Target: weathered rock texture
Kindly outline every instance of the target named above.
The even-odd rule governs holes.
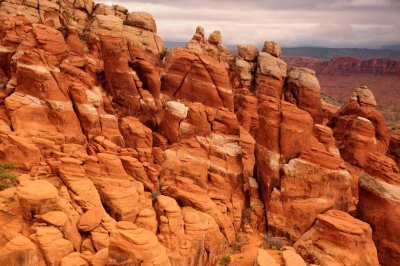
[[[373,229],[373,238],[377,246],[380,263],[384,265],[395,265],[398,261],[400,257],[399,236],[399,223],[397,222],[400,217],[400,173],[396,164],[389,158],[383,155],[374,153],[369,155],[365,171],[361,174],[359,182],[360,186],[359,217],[370,224]]]
[[[238,232],[268,233],[296,245],[299,253],[308,261],[323,264],[326,260],[347,265],[378,265],[377,253],[381,264],[392,265],[399,260],[399,169],[386,153],[398,161],[398,138],[390,135],[381,115],[375,108],[375,98],[366,87],[357,88],[350,101],[338,111],[320,102],[320,87],[313,71],[301,68],[287,69],[278,43],[266,41],[262,51],[251,45],[239,45],[237,55],[222,45],[222,33],[214,30],[207,39],[200,26],[185,48],[175,48],[166,52],[153,17],[146,12],[130,12],[118,5],[112,7],[87,1],[4,1],[0,1],[0,159],[16,164],[19,184],[0,193],[0,265],[163,265],[215,265],[229,248],[237,246]],[[282,252],[281,261],[287,265],[305,265],[292,248]],[[250,264],[265,265],[268,258],[261,248]],[[347,212],[357,215],[372,227],[350,216]]]
[[[372,231],[369,225],[352,217],[348,214],[335,210],[331,210],[323,214],[318,215],[315,223],[312,228],[308,231],[296,242],[295,247],[302,256],[308,259],[308,263],[315,263],[319,265],[374,265],[379,266],[376,249],[371,237]]]

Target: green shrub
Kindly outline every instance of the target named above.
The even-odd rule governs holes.
[[[241,251],[242,245],[240,243],[236,242],[232,244],[229,248],[229,253],[240,253]]]
[[[243,246],[249,244],[250,241],[249,240],[247,236],[241,233],[238,233],[236,237],[236,241],[229,247],[230,253],[235,253],[233,254],[240,253],[241,253],[242,249]]]
[[[229,265],[231,262],[231,257],[229,256],[223,256],[219,261],[219,265]]]
[[[262,245],[263,248],[269,248],[277,250],[282,250],[284,245],[282,241],[277,238],[270,236],[266,234],[264,238],[264,241]]]
[[[0,191],[8,188],[13,185],[17,183],[17,179],[13,174],[9,173],[9,170],[11,170],[15,168],[14,164],[10,163],[6,163],[0,162]]]

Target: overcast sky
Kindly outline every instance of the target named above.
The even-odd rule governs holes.
[[[400,0],[249,0],[245,1],[225,0],[186,0],[151,0],[133,1],[121,0],[115,1],[101,0],[97,2],[123,5],[131,11],[147,11],[155,17],[159,34],[164,40],[173,41],[187,41],[192,37],[197,25],[203,26],[208,34],[215,30],[221,30],[224,44],[255,43],[261,43],[265,40],[272,40],[279,41],[284,47],[303,46],[349,47],[377,47],[390,44],[400,44]]]

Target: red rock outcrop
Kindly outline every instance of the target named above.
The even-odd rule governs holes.
[[[299,108],[309,112],[313,119],[315,123],[322,123],[321,115],[321,111],[320,88],[319,83],[315,76],[315,72],[309,69],[303,68],[292,68],[288,71],[286,84],[285,89],[285,98],[287,101],[297,105]]]
[[[243,234],[256,235],[268,233],[288,244],[308,242],[308,246],[299,252],[308,260],[311,253],[315,261],[322,257],[352,266],[356,258],[366,265],[377,265],[376,252],[371,237],[376,241],[380,260],[388,265],[398,255],[395,220],[397,213],[396,197],[398,166],[385,155],[388,150],[397,159],[396,137],[389,142],[389,134],[370,91],[364,88],[357,89],[352,100],[338,111],[320,102],[320,87],[312,70],[292,68],[288,72],[278,43],[267,41],[260,53],[254,45],[239,45],[237,55],[222,45],[222,34],[216,30],[206,39],[200,26],[185,48],[174,48],[167,52],[162,41],[157,35],[157,26],[153,17],[145,12],[131,12],[118,5],[111,6],[85,1],[34,2],[5,0],[0,2],[0,159],[14,164],[16,168],[8,171],[17,176],[16,180],[7,172],[11,165],[0,163],[2,173],[10,188],[0,192],[0,264],[9,265],[163,265],[217,265],[229,249],[238,250]],[[285,247],[283,251],[277,251],[276,262],[288,265],[306,265],[292,247]],[[264,265],[270,259],[268,253],[256,248],[248,264]],[[341,212],[356,213],[359,192],[359,216],[373,226],[372,236],[369,227]],[[391,210],[394,216],[387,217],[380,208],[368,209],[379,203]],[[315,252],[319,235],[325,240],[326,247]],[[348,239],[358,253],[352,256],[345,244]],[[346,238],[333,238],[334,234],[343,234]],[[358,254],[362,246],[366,254]]]
[[[281,47],[279,43],[272,41],[265,41],[262,50],[262,52],[265,52],[270,54],[276,57],[281,57],[282,51],[281,52]]]
[[[282,94],[282,87],[285,81],[287,68],[286,63],[282,60],[269,53],[265,52],[260,52],[257,63],[256,80],[256,94],[259,100],[264,100],[263,97],[266,96],[274,97],[276,99],[280,99]]]
[[[400,173],[398,168],[394,161],[384,155],[376,153],[372,153],[368,157],[365,170],[360,177],[359,183],[360,187],[359,204],[359,218],[369,223],[373,229],[373,238],[376,244],[378,252],[379,262],[384,265],[396,265],[400,257],[399,241],[400,241],[398,232],[399,228],[398,220],[400,216],[400,209],[399,205],[400,197]]]
[[[38,256],[39,252],[36,245],[28,238],[21,235],[15,237],[2,247],[0,251],[0,261],[2,265],[10,265],[14,266],[21,265],[45,265],[43,259]]]
[[[317,167],[312,163],[305,161],[300,156],[300,159],[293,159],[283,167],[284,174],[281,178],[281,185],[280,190],[274,190],[271,196],[268,214],[268,224],[271,231],[277,234],[284,235],[294,241],[300,237],[312,224],[317,214],[322,213],[326,210],[331,209],[337,209],[346,211],[350,210],[353,206],[351,190],[351,176],[347,171],[340,169],[329,169],[322,167]],[[334,160],[336,159],[327,157],[326,159]],[[318,156],[316,154],[311,156]]]
[[[400,164],[400,134],[398,133],[392,133],[391,136],[389,146],[389,153],[392,158],[399,164]]]
[[[203,55],[207,55],[211,57],[224,64],[227,69],[228,67],[227,61],[233,60],[234,57],[231,51],[227,47],[223,45],[222,40],[222,36],[220,31],[213,31],[206,40],[205,36],[205,32],[204,27],[198,26],[194,35],[191,40],[187,43],[186,47],[193,52],[197,54]]]
[[[332,208],[347,211],[354,209],[353,200],[351,192],[352,178],[340,156],[330,129],[321,125],[314,130],[314,121],[310,114],[289,103],[281,100],[283,83],[275,84],[274,94],[266,96],[259,93],[259,126],[257,134],[256,155],[256,164],[257,174],[267,212],[268,226],[271,231],[278,235],[286,236],[290,241],[296,241],[313,223],[316,215]],[[315,86],[318,96],[313,95],[313,99],[317,99],[318,104],[313,105],[314,111],[309,112],[315,115],[315,120],[321,120],[321,112],[319,96],[319,86]],[[287,98],[294,94],[300,96],[296,89],[301,88],[305,90],[313,89],[311,85],[298,86],[293,80],[292,91],[288,90]],[[307,100],[307,94],[302,94],[303,100]],[[287,84],[292,78],[287,77]],[[273,90],[265,90],[269,93]],[[336,179],[337,183],[331,181]],[[336,191],[336,195],[331,191]]]
[[[371,238],[372,232],[371,227],[366,223],[356,219],[344,212],[331,210],[323,214],[319,214],[314,225],[296,242],[295,247],[299,254],[306,258],[307,262],[322,265],[379,265],[376,248]]]
[[[254,137],[256,136],[256,132],[258,127],[259,119],[257,108],[258,100],[252,91],[254,91],[256,83],[257,62],[259,57],[259,52],[255,45],[238,45],[238,54],[233,62],[230,62],[230,66],[229,73],[232,86],[235,96],[235,112],[242,127],[248,131]]]
[[[398,167],[392,159],[386,156],[386,153],[395,157],[395,143],[389,143],[390,134],[381,114],[375,109],[376,105],[376,101],[372,92],[365,87],[355,89],[352,97],[348,103],[341,107],[337,113],[332,117],[330,124],[333,128],[334,135],[339,145],[340,152],[344,160],[349,163],[348,168],[353,177],[353,195],[357,198],[358,204],[357,209],[359,218],[370,224],[373,230],[373,238],[377,247],[379,260],[380,263],[386,265],[394,265],[398,259],[399,251],[396,245],[398,241],[393,230],[398,230],[396,225],[392,219],[397,219],[398,211],[396,198],[396,194],[398,189],[399,175]],[[383,215],[382,208],[389,211],[391,215],[385,216]]]
[[[369,152],[378,152],[384,154],[387,152],[390,138],[390,134],[383,117],[376,109],[376,101],[371,91],[365,87],[356,88],[350,100],[347,104],[343,105],[331,120],[329,125],[333,127],[334,135],[337,141],[344,159],[358,166],[363,167],[365,163],[365,159]]]
[[[230,86],[228,73],[221,64],[214,60],[210,57],[205,55],[197,55],[185,49],[179,48],[174,48],[168,55],[166,59],[166,69],[163,77],[162,92],[167,96],[192,102],[200,102],[207,106],[213,107],[217,107],[221,106],[233,111],[233,94]],[[193,93],[194,91],[199,93]]]
[[[145,229],[139,228],[134,224],[127,222],[118,222],[110,237],[110,245],[108,249],[109,258],[111,263],[108,263],[109,266],[114,264],[119,265],[142,264],[155,265],[164,265],[169,266],[170,264],[165,248],[158,242],[156,235]]]
[[[305,232],[313,222],[317,214],[331,208],[347,211],[353,208],[351,189],[351,176],[345,169],[344,163],[340,156],[335,144],[331,130],[327,127],[317,126],[313,137],[313,120],[308,113],[284,101],[278,102],[273,98],[269,98],[269,102],[265,101],[259,106],[260,124],[256,147],[256,163],[258,179],[263,193],[264,202],[268,207],[267,215],[269,228],[277,234],[284,235],[295,241]],[[336,191],[336,195],[331,191]]]

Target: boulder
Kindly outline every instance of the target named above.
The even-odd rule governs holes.
[[[99,226],[103,217],[103,210],[102,210],[98,208],[92,208],[80,216],[79,222],[78,222],[77,226],[80,231],[85,232],[91,231],[98,226]]]
[[[365,105],[375,107],[377,106],[377,103],[373,94],[371,90],[367,89],[369,88],[365,86],[361,86],[361,87],[355,89],[352,94],[351,99],[351,100],[359,102],[361,105]]]
[[[286,250],[282,252],[282,257],[286,266],[307,266],[307,265],[304,261],[301,256],[292,250]]]
[[[244,60],[249,61],[255,61],[257,58],[259,53],[257,47],[254,45],[249,45],[241,44],[240,46],[239,44],[237,48],[239,56],[243,58]]]
[[[208,40],[210,43],[215,45],[222,44],[222,39],[221,32],[219,31],[213,31],[210,35],[208,39]]]
[[[266,52],[260,52],[257,60],[256,81],[256,95],[260,103],[263,101],[265,96],[269,96],[273,97],[278,100],[280,100],[282,95],[282,88],[285,82],[287,66],[285,62],[281,59],[277,58]]]
[[[165,249],[158,241],[156,235],[149,231],[138,227],[134,224],[129,222],[118,222],[110,237],[110,245],[108,251],[110,260],[117,263],[127,262],[136,263],[142,263],[150,265],[164,265],[166,266],[171,265],[166,253]]]
[[[38,256],[38,252],[36,245],[28,238],[19,234],[7,243],[0,250],[0,264],[3,265],[18,266],[45,265],[45,262]]]
[[[269,255],[267,251],[263,249],[259,248],[261,249],[258,249],[257,256],[255,261],[254,266],[276,266],[281,265],[270,255]]]
[[[37,180],[33,181],[25,181],[20,184],[17,189],[17,193],[18,199],[22,208],[24,218],[28,220],[32,220],[36,215],[44,214],[50,211],[62,210],[59,204],[60,199],[56,188],[52,184],[47,181],[43,180]]]
[[[370,226],[366,223],[356,219],[346,213],[335,210],[330,210],[323,214],[318,215],[315,224],[298,240],[294,246],[299,254],[310,263],[321,265],[379,265],[376,249],[372,237],[372,231]]]
[[[62,233],[56,228],[52,226],[41,226],[36,229],[36,236],[39,246],[42,251],[43,256],[46,261],[47,265],[60,265],[62,258],[73,252],[73,244],[69,241],[63,238]]]
[[[151,32],[156,33],[157,33],[157,29],[155,21],[152,15],[146,12],[132,12],[127,15],[127,20],[126,18],[125,24],[136,27],[151,31]]]
[[[322,114],[320,96],[320,86],[314,71],[306,68],[292,68],[288,71],[285,89],[285,97],[286,101],[296,104],[299,108],[309,112],[312,117],[313,117],[314,123],[322,123]]]
[[[229,68],[229,64],[234,58],[233,54],[227,47],[223,45],[222,40],[221,31],[215,31],[211,33],[208,39],[205,38],[204,27],[198,26],[194,35],[191,40],[187,43],[186,47],[193,52],[197,54],[210,56],[211,57],[222,63],[223,66],[227,69]]]
[[[265,52],[270,54],[274,56],[275,57],[279,58],[280,57],[282,52],[281,51],[281,47],[279,43],[272,41],[265,41],[262,50],[262,52]]]

